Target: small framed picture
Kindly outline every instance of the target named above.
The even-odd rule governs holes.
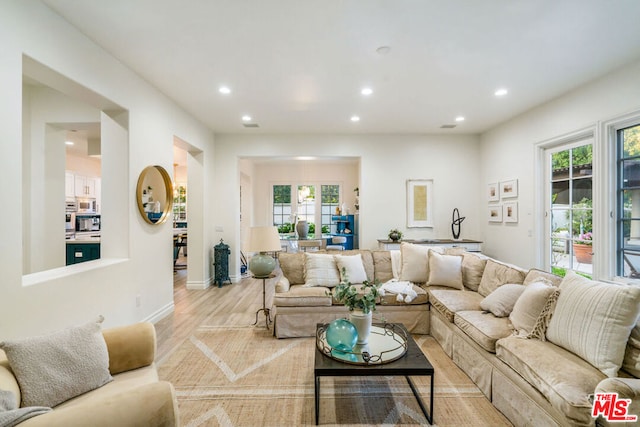
[[[503,209],[501,205],[497,205],[493,206],[489,206],[488,209],[488,221],[491,222],[497,222],[499,223],[503,221]]]
[[[507,198],[513,198],[518,196],[518,179],[500,182],[500,196],[502,199]]]
[[[497,181],[496,183],[492,183],[488,184],[487,195],[488,201],[491,202],[496,202],[500,200],[499,187]]]
[[[503,204],[503,219],[505,223],[518,223],[518,202],[509,202]]]

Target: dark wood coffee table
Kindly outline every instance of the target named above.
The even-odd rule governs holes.
[[[394,327],[402,329],[405,333],[407,342],[407,351],[402,357],[389,363],[362,365],[343,362],[323,354],[316,344],[314,373],[315,381],[315,414],[316,426],[319,422],[320,384],[320,377],[329,376],[405,376],[412,391],[419,405],[429,424],[433,424],[434,386],[434,368],[415,341],[402,324],[394,324]],[[430,376],[429,412],[425,407],[423,402],[410,376]],[[326,325],[318,324],[317,330]]]

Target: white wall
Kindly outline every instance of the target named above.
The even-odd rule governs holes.
[[[553,139],[591,127],[595,127],[599,121],[604,121],[640,108],[640,62],[636,62],[539,107],[495,128],[481,136],[481,172],[477,190],[485,195],[487,183],[514,178],[519,179],[519,222],[515,224],[490,224],[486,221],[480,222],[481,236],[485,243],[483,250],[491,256],[526,267],[542,267],[536,243],[536,235],[542,232],[535,220],[536,215],[535,190],[541,183],[535,181],[535,144]],[[487,208],[486,196],[478,204],[482,210]]]
[[[139,216],[135,203],[135,188],[138,175],[147,165],[158,164],[171,172],[173,161],[173,137],[178,136],[203,152],[199,159],[203,166],[202,194],[212,194],[213,135],[210,130],[192,117],[41,3],[10,0],[2,2],[0,17],[0,39],[4,41],[0,54],[0,118],[0,190],[12,208],[0,211],[0,269],[2,276],[0,283],[0,339],[36,334],[84,322],[99,314],[105,315],[105,327],[156,318],[171,311],[173,303],[172,232],[170,223],[159,226],[148,225]],[[22,201],[22,69],[23,53],[129,111],[129,136],[128,157],[122,160],[119,176],[112,180],[117,188],[110,187],[107,176],[103,176],[103,184],[109,197],[126,205],[127,218],[114,218],[114,222],[125,225],[127,238],[109,245],[121,253],[123,244],[128,256],[120,259],[108,258],[99,261],[96,267],[63,268],[54,275],[40,274],[31,280],[24,280],[22,274],[22,212],[30,210]],[[214,196],[195,206],[201,219],[199,229],[194,231],[204,236],[203,248],[213,247],[213,230],[208,224],[215,222]],[[210,268],[207,263],[201,266],[198,276],[201,281],[207,282]],[[141,306],[136,306],[136,296],[140,296]],[[200,252],[209,255],[204,248]]]
[[[461,238],[474,239],[479,237],[479,223],[484,220],[484,210],[478,211],[481,196],[477,184],[480,174],[478,137],[473,136],[421,135],[216,135],[215,196],[223,209],[217,219],[216,225],[221,226],[224,231],[217,234],[229,244],[234,255],[230,259],[231,275],[238,275],[239,241],[239,185],[240,179],[239,158],[276,156],[359,157],[361,161],[360,168],[360,242],[362,248],[377,248],[377,239],[385,239],[390,229],[396,227],[406,232],[407,238],[452,238],[450,228],[452,209],[457,207],[466,219],[463,223]],[[435,228],[406,229],[406,179],[434,179],[434,206]],[[263,196],[269,198],[269,192]]]

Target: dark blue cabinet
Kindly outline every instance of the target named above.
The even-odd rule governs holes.
[[[100,259],[100,242],[90,243],[72,243],[70,242],[66,244],[66,265],[70,265],[84,262],[92,260]]]
[[[346,250],[356,249],[358,248],[357,223],[357,219],[355,215],[335,215],[331,217],[335,227],[335,232],[332,233],[332,236],[344,236],[347,240],[344,246]],[[328,242],[330,245],[332,242]]]

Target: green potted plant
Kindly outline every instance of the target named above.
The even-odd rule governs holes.
[[[346,271],[343,267],[342,274],[343,280],[335,287],[333,295],[336,300],[344,304],[350,312],[349,321],[355,325],[358,335],[357,344],[367,344],[372,322],[372,312],[376,310],[376,302],[379,296],[380,283],[372,283],[366,280],[359,286],[352,285],[346,275]]]
[[[399,241],[402,237],[402,232],[397,229],[393,228],[395,229],[391,229],[388,234],[389,239],[395,242],[395,241]]]

